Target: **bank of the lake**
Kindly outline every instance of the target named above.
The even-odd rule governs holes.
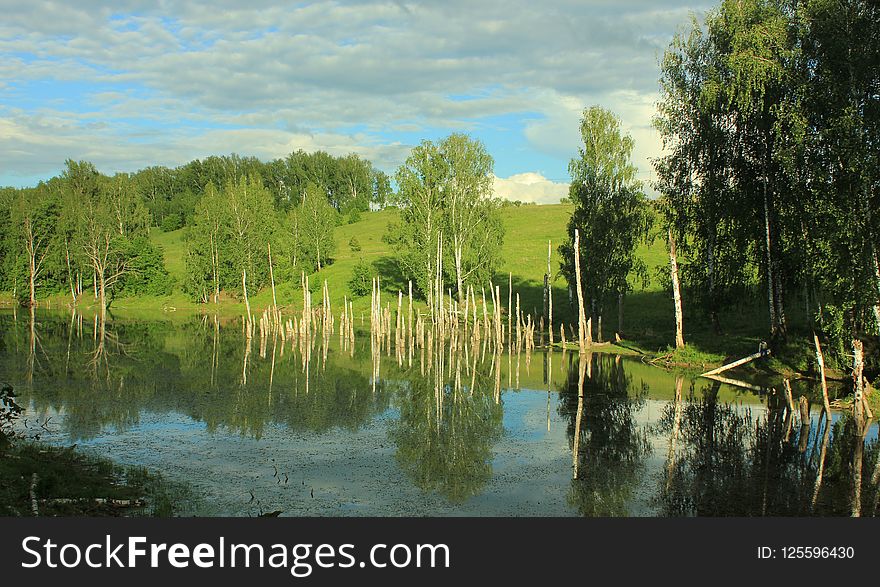
[[[180,504],[191,498],[183,485],[169,482],[161,475],[143,467],[121,465],[108,458],[84,453],[74,445],[58,446],[24,438],[16,438],[11,445],[0,451],[0,516],[172,516],[177,512]]]

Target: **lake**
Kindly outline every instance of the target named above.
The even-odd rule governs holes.
[[[834,411],[831,427],[825,427],[813,383],[793,381],[795,401],[803,393],[812,400],[809,420],[788,412],[772,381],[759,383],[768,390],[760,393],[647,365],[639,357],[593,352],[582,361],[575,352],[495,353],[481,345],[463,344],[453,352],[436,343],[430,349],[372,352],[369,333],[358,331],[353,349],[333,335],[309,351],[277,335],[247,340],[240,320],[204,316],[108,320],[102,329],[93,316],[38,312],[32,325],[26,313],[0,312],[0,379],[13,384],[26,411],[19,431],[53,445],[67,445],[129,465],[142,465],[190,488],[194,497],[179,505],[181,515],[248,517],[279,510],[286,516],[687,516],[872,515],[878,510],[878,425],[859,431],[847,413]]]

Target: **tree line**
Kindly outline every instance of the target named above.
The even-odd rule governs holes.
[[[723,331],[721,313],[741,306],[744,300],[763,300],[770,346],[783,345],[790,335],[792,313],[805,316],[806,334],[818,333],[831,343],[836,355],[843,358],[851,340],[880,332],[880,70],[880,4],[864,0],[724,0],[702,20],[693,17],[690,27],[677,34],[661,59],[660,96],[654,123],[663,140],[664,154],[653,162],[658,178],[655,186],[660,196],[654,203],[646,202],[631,162],[632,139],[621,130],[619,118],[599,106],[585,109],[581,123],[581,148],[568,167],[572,178],[568,199],[576,206],[568,226],[568,240],[559,247],[563,260],[560,270],[573,289],[575,281],[575,232],[580,233],[582,292],[592,314],[591,329],[600,339],[603,308],[616,298],[619,304],[634,278],[645,276],[646,268],[634,254],[639,242],[659,237],[667,240],[671,258],[666,285],[674,288],[677,346],[683,346],[681,301],[703,314],[708,326],[720,335]]]
[[[269,267],[263,260],[271,241],[277,245],[276,258],[284,278],[295,268],[312,271],[331,261],[334,250],[333,227],[340,223],[355,221],[372,206],[384,206],[392,197],[390,178],[354,153],[338,158],[321,151],[311,153],[300,151],[266,163],[252,157],[213,156],[174,168],[149,167],[134,173],[101,174],[90,162],[68,160],[62,173],[29,189],[2,188],[0,197],[0,289],[12,292],[25,305],[35,305],[38,295],[68,292],[74,304],[89,289],[104,310],[114,295],[165,295],[175,286],[165,267],[162,251],[148,240],[151,227],[168,231],[187,226],[187,278],[179,285],[194,298],[206,301],[228,288],[243,290],[244,276],[250,271],[252,288],[265,286]]]

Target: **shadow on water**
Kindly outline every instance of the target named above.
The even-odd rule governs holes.
[[[160,467],[182,470],[182,480],[206,477],[218,466],[209,486],[224,503],[221,513],[246,514],[255,492],[275,509],[307,515],[347,515],[355,506],[375,515],[480,514],[506,515],[661,516],[869,516],[878,514],[880,459],[877,425],[859,425],[846,413],[834,412],[831,424],[806,403],[807,417],[791,412],[779,395],[757,395],[704,379],[688,380],[630,358],[607,354],[550,353],[511,355],[464,342],[453,352],[442,344],[401,353],[371,349],[368,335],[351,349],[308,352],[280,336],[245,338],[240,321],[204,316],[182,321],[102,321],[84,315],[0,315],[0,370],[28,405],[26,430],[40,433],[61,426],[57,442],[96,441],[111,446],[143,444],[127,454]],[[182,438],[195,447],[214,447],[213,461],[204,463],[179,448]],[[172,428],[187,420],[203,426],[186,438]],[[301,493],[279,487],[282,472],[285,484],[296,475]],[[813,387],[799,381],[795,393],[815,398]]]

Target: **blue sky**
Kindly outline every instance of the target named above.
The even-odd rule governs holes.
[[[67,158],[90,160],[106,173],[135,170],[153,164],[173,166],[213,154],[237,153],[271,159],[301,148],[339,155],[355,152],[391,173],[421,139],[438,139],[453,131],[466,132],[483,141],[495,159],[496,191],[502,197],[552,203],[567,192],[567,161],[576,154],[579,140],[578,120],[583,108],[596,103],[615,111],[636,141],[634,158],[644,182],[654,178],[649,159],[661,153],[660,140],[650,125],[657,97],[658,61],[676,30],[688,25],[691,13],[702,14],[712,4],[671,0],[609,1],[605,0],[400,2],[304,2],[284,4],[265,1],[199,0],[180,3],[133,0],[58,2],[0,0],[0,185],[23,186],[58,174]]]

